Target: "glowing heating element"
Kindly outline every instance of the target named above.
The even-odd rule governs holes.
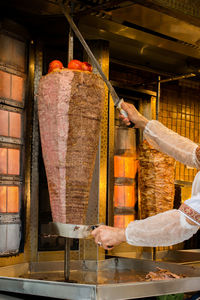
[[[135,219],[134,212],[134,208],[136,201],[136,194],[135,179],[138,167],[137,164],[136,156],[128,154],[128,155],[125,154],[121,155],[114,155],[114,175],[115,179],[114,192],[114,226],[122,228],[125,228],[129,223]]]
[[[0,213],[18,213],[19,211],[19,187],[17,186],[0,186]]]
[[[26,42],[23,36],[23,30],[19,29],[19,36],[18,33],[18,25],[12,25],[5,22],[0,22],[0,65],[4,67],[0,71],[0,158],[0,231],[1,235],[0,252],[0,256],[18,254],[22,230],[20,215],[20,211],[23,192],[24,181],[23,166],[23,161],[25,145],[23,133],[24,129],[24,117],[25,113],[24,108],[27,65],[27,59]],[[15,30],[13,35],[12,28]]]

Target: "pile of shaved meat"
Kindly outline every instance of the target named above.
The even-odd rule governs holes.
[[[184,275],[178,275],[174,273],[173,273],[166,269],[162,269],[158,267],[157,266],[158,271],[154,272],[149,272],[145,277],[146,281],[164,280],[171,279],[179,279],[185,277]]]

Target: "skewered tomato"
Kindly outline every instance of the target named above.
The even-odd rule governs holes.
[[[82,62],[82,69],[83,71],[87,71],[92,72],[92,65],[87,62]]]
[[[82,62],[78,60],[71,60],[68,64],[68,68],[71,69],[82,70]]]
[[[53,60],[49,65],[48,73],[49,73],[56,69],[62,69],[63,67],[63,65],[61,61],[57,60]]]

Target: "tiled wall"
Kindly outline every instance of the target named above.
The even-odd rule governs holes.
[[[172,84],[165,84],[161,85],[161,95],[160,108],[159,119],[164,125],[183,136],[188,138],[197,143],[200,143],[200,106],[199,89],[198,85],[189,85],[187,81],[177,82],[177,81]],[[183,181],[187,181],[192,182],[197,172],[197,170],[186,166],[176,161],[176,171],[175,176],[176,180]]]

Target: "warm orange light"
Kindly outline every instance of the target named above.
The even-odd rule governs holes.
[[[20,151],[17,149],[8,149],[8,174],[19,175],[20,173]]]
[[[124,160],[122,156],[119,156],[115,155],[114,158],[114,177],[124,177]]]
[[[12,75],[12,85],[11,94],[11,98],[17,101],[20,101],[20,103],[23,99],[23,93],[24,79],[21,77],[14,75]]]
[[[10,130],[9,135],[12,137],[20,138],[21,136],[21,115],[18,113],[16,113],[10,112]]]
[[[0,110],[0,135],[4,136],[8,136],[8,111],[2,110]]]
[[[0,97],[10,98],[10,86],[11,78],[11,74],[3,71],[0,71]]]
[[[135,189],[135,185],[129,186],[119,186],[115,185],[114,188],[114,206],[117,207],[134,207],[136,200]]]
[[[0,212],[3,213],[15,213],[19,212],[19,187],[17,186],[0,186]]]
[[[7,207],[7,212],[10,213],[15,213],[19,212],[19,188],[16,186],[9,186],[8,189]]]
[[[122,155],[115,155],[114,158],[114,177],[117,178],[124,178],[120,185],[115,184],[114,189],[114,198],[113,200],[115,209],[116,208],[121,208],[121,209],[124,213],[125,214],[118,215],[114,215],[114,226],[122,228],[125,228],[130,222],[134,220],[134,215],[126,215],[126,209],[128,208],[132,208],[135,206],[136,200],[136,194],[134,181],[133,179],[135,178],[137,171],[138,163],[135,156],[133,155],[124,154]],[[133,182],[132,186],[129,182]],[[126,181],[126,178],[130,179]],[[127,186],[127,182],[130,184],[128,185]],[[123,180],[124,184],[122,185]],[[118,182],[117,180],[116,183]]]
[[[136,161],[135,157],[129,156],[121,156],[115,155],[114,158],[114,177],[120,177],[135,178],[135,177],[137,170],[137,159]]]
[[[7,148],[0,148],[0,174],[7,174]]]
[[[126,228],[131,221],[134,221],[134,216],[132,215],[115,215],[114,218],[114,226],[117,227],[122,228]]]
[[[6,186],[0,186],[0,211],[1,213],[5,213],[6,211],[6,204],[7,190]]]

